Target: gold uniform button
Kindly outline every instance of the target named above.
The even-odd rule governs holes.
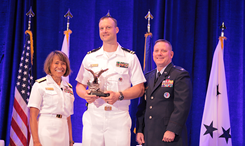
[[[151,100],[152,99],[155,97],[151,96]]]
[[[152,116],[149,116],[149,119],[152,119]]]
[[[152,109],[152,106],[148,107],[151,109]]]

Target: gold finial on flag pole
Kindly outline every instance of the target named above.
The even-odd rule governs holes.
[[[31,59],[31,63],[33,66],[33,56],[34,52],[33,41],[33,37],[32,33],[30,29],[31,29],[31,17],[34,17],[35,15],[33,11],[32,12],[32,7],[30,7],[30,9],[26,14],[28,17],[29,15],[28,26],[28,30],[25,31],[25,34],[29,34],[30,38],[30,45]]]
[[[69,19],[73,17],[73,16],[70,11],[70,10],[69,8],[67,12],[64,16],[66,19],[67,17],[67,30],[69,30]]]
[[[107,12],[106,16],[111,17],[109,10],[108,9],[108,14]]]
[[[224,37],[224,29],[226,29],[225,24],[224,26],[224,22],[223,21],[221,27],[220,25],[221,31],[221,37]]]
[[[224,35],[224,31],[226,28],[224,24],[224,23],[223,21],[221,27],[220,25],[221,31],[221,36],[219,38],[221,42],[221,47],[223,50],[224,46],[224,38],[226,41],[226,37]]]
[[[147,28],[148,32],[150,32],[150,19],[153,19],[153,17],[151,13],[150,14],[150,9],[145,17],[145,19],[148,19],[148,23]]]
[[[31,28],[31,17],[34,17],[35,15],[33,11],[32,12],[32,7],[30,7],[30,10],[25,14],[28,16],[29,16],[28,26],[28,30],[32,29]]]

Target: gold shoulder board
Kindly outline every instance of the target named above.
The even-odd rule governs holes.
[[[46,77],[42,77],[44,78],[37,79],[36,82],[40,83],[44,81],[46,81]]]

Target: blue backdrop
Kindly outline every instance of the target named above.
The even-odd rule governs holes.
[[[105,15],[110,9],[110,14],[117,19],[119,28],[118,41],[123,47],[128,48],[135,51],[142,65],[143,63],[144,35],[147,30],[147,21],[144,17],[150,9],[154,18],[151,22],[151,31],[153,35],[153,41],[163,37],[172,43],[175,54],[173,59],[173,63],[186,69],[191,75],[193,86],[193,99],[192,106],[187,123],[189,135],[189,146],[195,146],[199,144],[199,135],[203,110],[213,53],[218,41],[220,34],[220,26],[223,21],[226,26],[225,35],[228,39],[225,42],[224,56],[229,102],[231,125],[231,133],[233,145],[245,145],[244,122],[245,118],[243,113],[245,109],[244,89],[245,77],[243,73],[245,71],[244,58],[244,24],[245,4],[243,0],[214,0],[210,1],[204,0],[88,0],[43,0],[39,1],[33,0],[1,0],[0,9],[0,72],[0,139],[4,139],[8,144],[9,140],[10,121],[12,113],[14,94],[14,87],[25,37],[24,32],[27,28],[28,17],[25,15],[32,5],[35,16],[32,20],[32,29],[34,40],[34,75],[35,79],[45,76],[43,69],[43,64],[46,57],[51,51],[61,49],[63,38],[63,31],[66,30],[66,20],[63,15],[70,9],[74,17],[70,21],[70,28],[72,32],[70,39],[70,55],[71,67],[73,71],[70,78],[71,83],[75,88],[76,84],[75,79],[83,58],[87,52],[102,45],[99,35],[98,26],[99,18]],[[85,101],[75,94],[74,113],[72,117],[73,133],[75,142],[82,142],[82,115],[86,108]],[[130,107],[130,113],[134,123],[137,104],[137,99],[134,99]],[[135,145],[135,136],[132,132],[132,146]]]

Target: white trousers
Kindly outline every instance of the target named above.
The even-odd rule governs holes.
[[[128,111],[116,110],[112,109],[111,111],[107,111],[99,109],[92,108],[88,108],[88,110],[84,112],[83,119],[83,125],[82,144],[85,146],[130,146],[131,134],[130,127],[131,129],[132,122],[129,114]]]

